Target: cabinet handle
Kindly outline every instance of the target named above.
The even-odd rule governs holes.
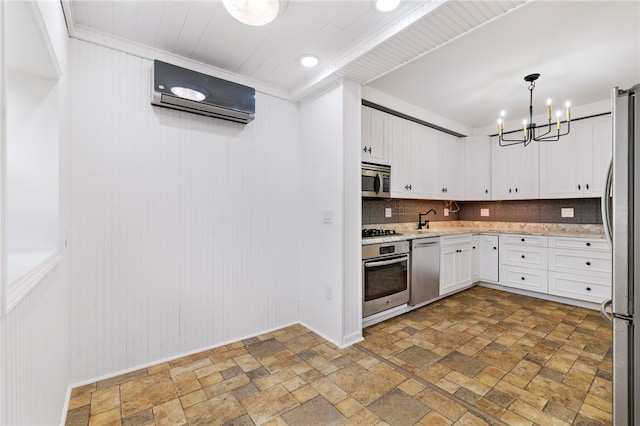
[[[581,190],[581,186],[582,185],[578,184],[578,190]]]
[[[412,186],[410,183],[409,188],[409,190],[412,190]]]
[[[488,194],[488,189],[485,189],[485,193]]]
[[[512,191],[511,187],[510,189],[509,187],[509,193],[513,192]]]
[[[589,243],[588,241],[586,244],[587,247],[590,247],[591,245],[590,241]]]
[[[591,288],[589,287],[586,288],[587,291],[591,291]]]
[[[373,152],[372,151],[371,147],[369,147],[368,150],[369,153]]]
[[[591,264],[591,262],[587,261],[586,264],[588,266],[592,265]]]
[[[367,151],[367,149],[366,145],[363,149],[363,150],[366,154]]]
[[[515,190],[516,194],[518,192],[518,188],[516,186]]]
[[[448,191],[448,188],[445,187],[445,193],[449,192]]]
[[[589,184],[586,184],[586,189],[589,190]]]

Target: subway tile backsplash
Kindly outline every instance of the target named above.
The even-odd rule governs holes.
[[[437,211],[437,215],[429,215],[429,221],[452,221],[450,220],[547,223],[602,224],[602,219],[600,209],[600,198],[581,199],[527,200],[497,201],[469,201],[453,203],[452,211],[446,218],[444,214],[445,202],[436,200],[418,200],[396,199],[385,200],[371,199],[362,199],[362,225],[418,222],[418,213],[423,213],[432,208]],[[574,217],[570,218],[561,217],[561,208],[573,208]],[[392,208],[392,218],[385,218],[385,208]],[[481,216],[481,209],[489,209],[489,216]],[[459,211],[454,213],[457,204]]]

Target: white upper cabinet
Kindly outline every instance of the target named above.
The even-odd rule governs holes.
[[[524,199],[539,199],[539,143],[533,142],[526,147],[522,144],[500,147],[498,141],[494,136],[491,140],[491,191],[493,200]]]
[[[601,196],[607,164],[612,149],[612,135],[611,116],[608,115],[572,122],[570,134],[563,137],[557,142],[540,143],[540,198],[563,198],[596,197]]]
[[[425,184],[424,170],[429,166],[429,157],[425,155],[426,144],[422,135],[420,126],[407,120],[395,117],[391,117],[389,121],[390,133],[390,161],[392,173],[391,180],[391,196],[397,198],[424,198]]]
[[[460,200],[463,196],[463,186],[465,173],[464,150],[463,139],[442,132],[436,131],[438,142],[438,156],[439,160],[437,169],[433,169],[432,174],[428,168],[427,172],[428,178],[439,182],[437,194],[433,194],[435,198],[446,200]]]
[[[362,110],[362,126],[361,143],[362,161],[385,165],[389,164],[390,115],[363,105]]]
[[[464,143],[465,153],[465,162],[464,166],[465,176],[465,200],[491,200],[491,148],[489,136],[482,136],[480,137],[467,137]]]

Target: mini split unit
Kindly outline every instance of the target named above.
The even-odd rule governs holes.
[[[160,61],[154,60],[152,75],[152,91],[151,104],[160,106],[247,124],[255,118],[255,89]]]

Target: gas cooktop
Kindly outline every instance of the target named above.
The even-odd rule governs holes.
[[[362,232],[362,238],[377,237],[395,235],[402,235],[393,230],[375,229],[363,229]]]

